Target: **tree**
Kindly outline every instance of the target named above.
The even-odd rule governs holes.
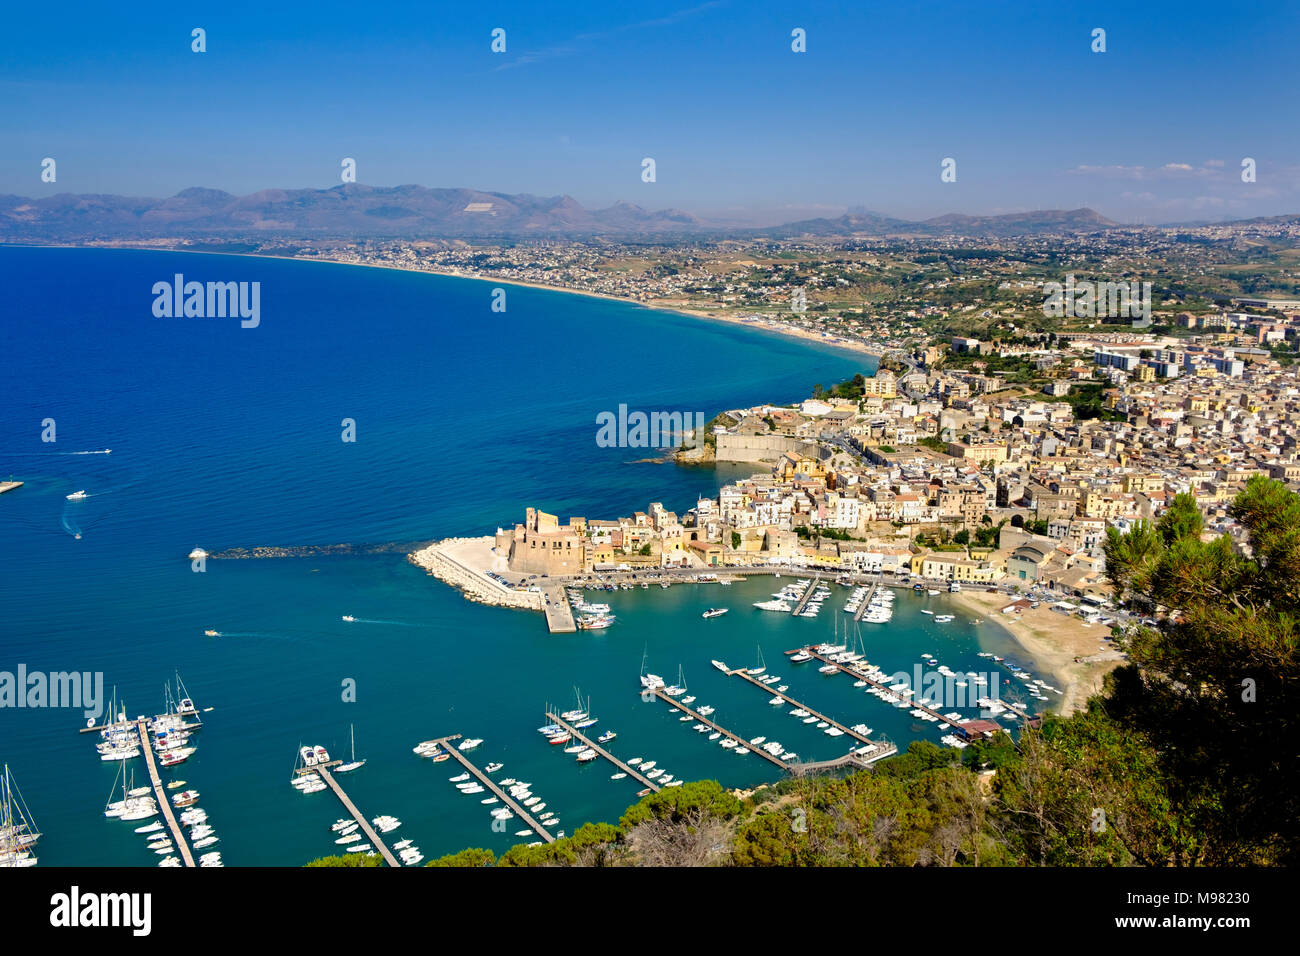
[[[732,531],[730,538],[732,550],[739,550],[742,542],[742,537],[738,531]]]

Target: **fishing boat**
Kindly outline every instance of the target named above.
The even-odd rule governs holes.
[[[340,765],[334,768],[333,773],[343,773],[353,771],[364,765],[366,761],[364,760],[357,761],[355,757],[355,738],[354,725],[350,725],[351,745],[351,758],[349,762]]]

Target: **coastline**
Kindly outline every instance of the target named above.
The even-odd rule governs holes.
[[[716,312],[640,300],[587,290],[526,280],[499,278],[443,269],[415,268],[394,264],[355,262],[324,256],[293,256],[243,252],[228,252],[152,246],[5,243],[1,244],[31,248],[90,249],[110,249],[124,251],[167,252],[214,256],[230,256],[362,267],[470,280],[500,285],[509,285],[583,296],[643,307],[647,309],[753,329],[860,355],[868,355],[879,360],[885,351],[883,347],[870,343],[827,337],[806,330],[788,327],[780,323],[728,315]]]
[[[964,590],[948,596],[953,602],[980,618],[981,622],[994,624],[1022,649],[1039,667],[1049,672],[1063,691],[1057,710],[1063,717],[1087,708],[1087,699],[1101,690],[1104,677],[1123,662],[1121,655],[1102,641],[1109,632],[1103,625],[1089,625],[1076,617],[1068,617],[1050,610],[1047,605],[1024,610],[1018,615],[1003,615],[999,611],[1015,599],[1004,594]]]

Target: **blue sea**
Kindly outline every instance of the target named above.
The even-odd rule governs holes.
[[[493,283],[340,265],[201,254],[0,247],[4,302],[0,474],[26,483],[0,498],[0,670],[101,672],[132,715],[159,712],[166,682],[178,671],[203,713],[197,755],[165,775],[199,791],[227,865],[298,865],[336,850],[329,824],[343,814],[333,794],[299,795],[288,784],[300,744],[319,744],[344,757],[352,726],[363,768],[341,779],[364,813],[394,815],[428,858],[472,845],[501,851],[524,838],[492,830],[488,809],[447,782],[460,768],[415,757],[416,742],[453,733],[485,739],[475,762],[503,761],[502,775],[528,781],[569,833],[587,820],[616,821],[637,790],[602,761],[582,767],[538,737],[544,706],[587,697],[619,756],[652,758],[676,776],[747,787],[776,779],[775,767],[712,745],[662,704],[642,702],[637,679],[644,653],[656,673],[678,675],[729,730],[778,739],[808,760],[841,755],[845,746],[767,705],[767,694],[709,667],[711,657],[749,666],[760,650],[793,695],[848,724],[864,722],[900,745],[941,733],[807,665],[789,665],[783,650],[830,636],[842,590],[816,621],[764,614],[749,607],[780,585],[769,579],[608,594],[619,622],[608,631],[549,636],[540,615],[473,604],[395,554],[211,561],[197,574],[186,557],[191,549],[387,543],[489,533],[519,521],[530,504],[564,516],[619,517],[658,501],[680,511],[751,468],[703,469],[639,462],[653,451],[598,447],[596,415],[628,408],[705,413],[766,401],[787,402],[873,367],[866,357],[812,343],[612,301],[508,286],[506,312],[491,311]],[[99,761],[79,710],[0,708],[0,750],[44,835],[37,850],[42,865],[151,866],[158,861],[130,825],[103,817],[119,766]],[[941,627],[919,611],[946,606],[947,599],[905,593],[889,627],[863,626],[868,658],[889,670],[912,668],[926,651],[958,670],[984,665],[977,651],[1010,652],[1005,634],[961,619]],[[242,329],[237,318],[155,318],[152,287],[181,273],[187,281],[260,282],[261,325]],[[703,621],[700,611],[718,603],[733,608],[726,617]],[[147,773],[139,760],[126,765],[140,786]],[[344,419],[355,421],[355,442],[342,441]]]

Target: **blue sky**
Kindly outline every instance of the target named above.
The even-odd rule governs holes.
[[[627,200],[652,208],[679,207],[705,215],[776,222],[860,206],[903,217],[1090,206],[1119,221],[1164,222],[1300,212],[1300,132],[1294,58],[1300,34],[1300,7],[1291,4],[1002,2],[772,3],[768,2],[363,4],[323,1],[311,4],[229,4],[10,4],[0,28],[0,191],[28,196],[96,192],[160,196],[197,184],[236,192],[337,185],[341,158],[356,157],[359,181],[377,186],[411,183],[574,197],[588,206]],[[57,159],[57,184],[40,182],[40,161]],[[1257,183],[1241,183],[1241,158],[1257,160]],[[207,53],[189,51],[193,27],[207,30]],[[957,159],[957,182],[940,182],[942,158]],[[794,27],[807,30],[807,53],[790,51]],[[1094,27],[1106,29],[1107,53],[1090,52]],[[657,182],[641,182],[641,159],[656,159]],[[489,50],[494,27],[506,29],[506,54]]]

